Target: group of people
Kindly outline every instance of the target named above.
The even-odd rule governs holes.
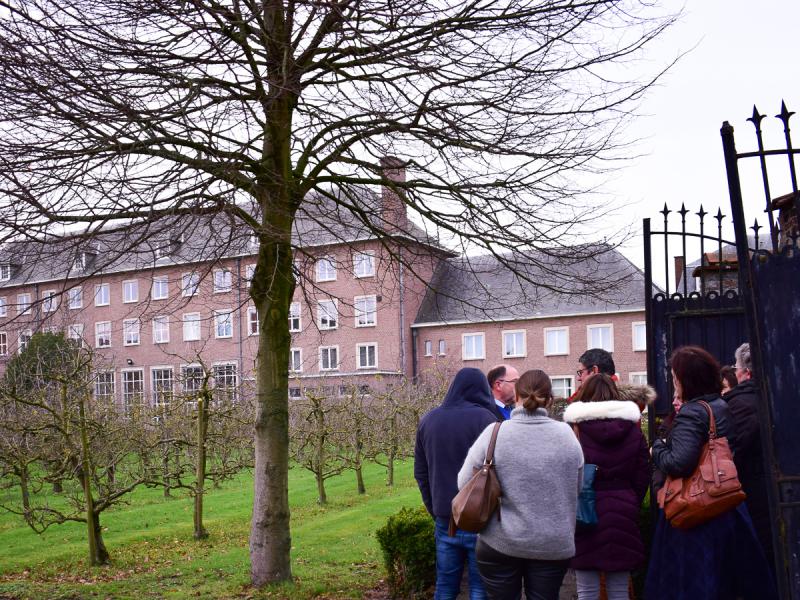
[[[580,357],[577,372],[578,387],[560,421],[550,417],[554,394],[549,376],[538,368],[521,374],[511,365],[499,365],[484,375],[479,369],[463,368],[456,375],[442,404],[421,418],[417,433],[414,472],[425,506],[435,521],[436,561],[435,600],[452,599],[459,594],[465,564],[468,568],[470,599],[535,600],[557,599],[567,569],[575,569],[579,600],[599,599],[602,587],[609,600],[630,598],[630,573],[646,564],[646,551],[640,531],[640,508],[652,481],[654,494],[666,476],[683,477],[693,473],[708,437],[709,419],[699,400],[705,400],[711,406],[719,435],[728,438],[748,501],[694,529],[675,529],[659,514],[650,554],[645,590],[647,600],[673,599],[710,600],[776,597],[770,566],[771,538],[757,415],[757,401],[748,345],[736,350],[736,384],[723,398],[720,366],[710,354],[698,346],[679,347],[671,356],[675,411],[650,449],[642,430],[642,409],[656,397],[651,387],[619,383],[611,354],[601,349],[590,349]],[[449,529],[452,499],[483,463],[496,421],[503,421],[497,434],[493,463],[502,491],[500,507],[480,534]],[[595,465],[596,524],[576,530],[576,510],[583,479],[583,464]]]

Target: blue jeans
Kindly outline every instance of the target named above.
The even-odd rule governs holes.
[[[449,519],[436,517],[435,522],[436,557],[436,583],[434,600],[453,600],[459,595],[464,564],[468,566],[469,588],[470,600],[485,600],[486,596],[475,558],[475,548],[478,534],[457,530],[456,535],[452,537],[448,535]]]

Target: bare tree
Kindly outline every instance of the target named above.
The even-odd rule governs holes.
[[[159,443],[159,434],[153,432],[148,414],[134,409],[123,415],[114,404],[91,401],[91,353],[58,334],[35,334],[26,349],[12,360],[0,386],[0,437],[26,442],[0,446],[3,457],[0,461],[12,467],[22,486],[21,507],[11,502],[0,507],[21,516],[34,531],[41,532],[53,525],[73,521],[86,523],[90,565],[107,564],[109,555],[102,538],[101,515],[107,509],[125,500],[126,495],[142,484],[158,483],[152,479],[147,458]],[[50,503],[46,496],[30,497],[30,489],[42,491],[45,482],[62,481],[65,502]]]
[[[597,251],[588,246],[566,254],[560,250],[598,211],[579,202],[580,187],[567,175],[604,168],[603,160],[621,157],[618,129],[655,77],[625,80],[616,64],[631,64],[673,18],[655,13],[651,2],[628,0],[497,2],[470,0],[426,3],[413,0],[226,1],[192,0],[0,0],[0,168],[3,196],[0,223],[8,236],[57,236],[79,223],[87,238],[100,227],[123,229],[134,219],[141,228],[119,251],[142,242],[165,215],[222,213],[257,236],[258,260],[250,293],[260,316],[255,427],[255,496],[250,543],[253,584],[290,579],[287,372],[290,342],[287,321],[295,285],[293,227],[300,216],[335,235],[330,218],[346,214],[382,240],[402,260],[412,260],[413,247],[402,242],[421,233],[412,221],[398,220],[391,204],[404,203],[424,219],[430,232],[503,256],[503,249],[516,249],[550,274]],[[364,186],[385,185],[395,192],[380,212]],[[577,273],[568,290],[606,285],[590,274]],[[382,160],[386,156],[413,156],[409,161]],[[400,166],[409,168],[410,178],[399,177]]]

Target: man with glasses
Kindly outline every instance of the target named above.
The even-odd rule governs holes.
[[[515,389],[515,385],[519,378],[519,374],[516,368],[507,364],[502,364],[492,368],[487,374],[487,378],[494,398],[495,406],[495,413],[498,417],[498,420],[505,420],[510,419],[511,412],[514,407],[516,394]]]
[[[576,371],[577,379],[577,388],[580,388],[584,381],[588,379],[591,375],[598,373],[603,373],[609,376],[616,381],[616,371],[615,364],[611,355],[608,351],[598,348],[594,348],[588,350],[581,355],[579,359],[579,367]]]

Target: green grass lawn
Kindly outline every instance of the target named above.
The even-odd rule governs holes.
[[[353,472],[327,481],[329,505],[322,507],[316,504],[316,487],[311,473],[295,468],[290,471],[289,487],[292,512],[292,562],[295,584],[258,590],[249,587],[248,537],[253,495],[251,475],[243,475],[206,495],[205,523],[211,537],[199,543],[192,540],[192,501],[183,495],[164,500],[161,489],[140,489],[130,496],[130,503],[103,514],[104,539],[112,560],[111,567],[88,567],[84,525],[76,523],[55,526],[38,536],[15,515],[0,514],[0,599],[13,598],[51,599],[128,598],[139,600],[162,598],[359,598],[365,590],[372,589],[384,575],[380,552],[373,532],[403,506],[417,507],[421,501],[411,473],[410,462],[396,468],[394,489],[385,486],[385,469],[371,464],[365,471],[367,495],[358,496]]]

